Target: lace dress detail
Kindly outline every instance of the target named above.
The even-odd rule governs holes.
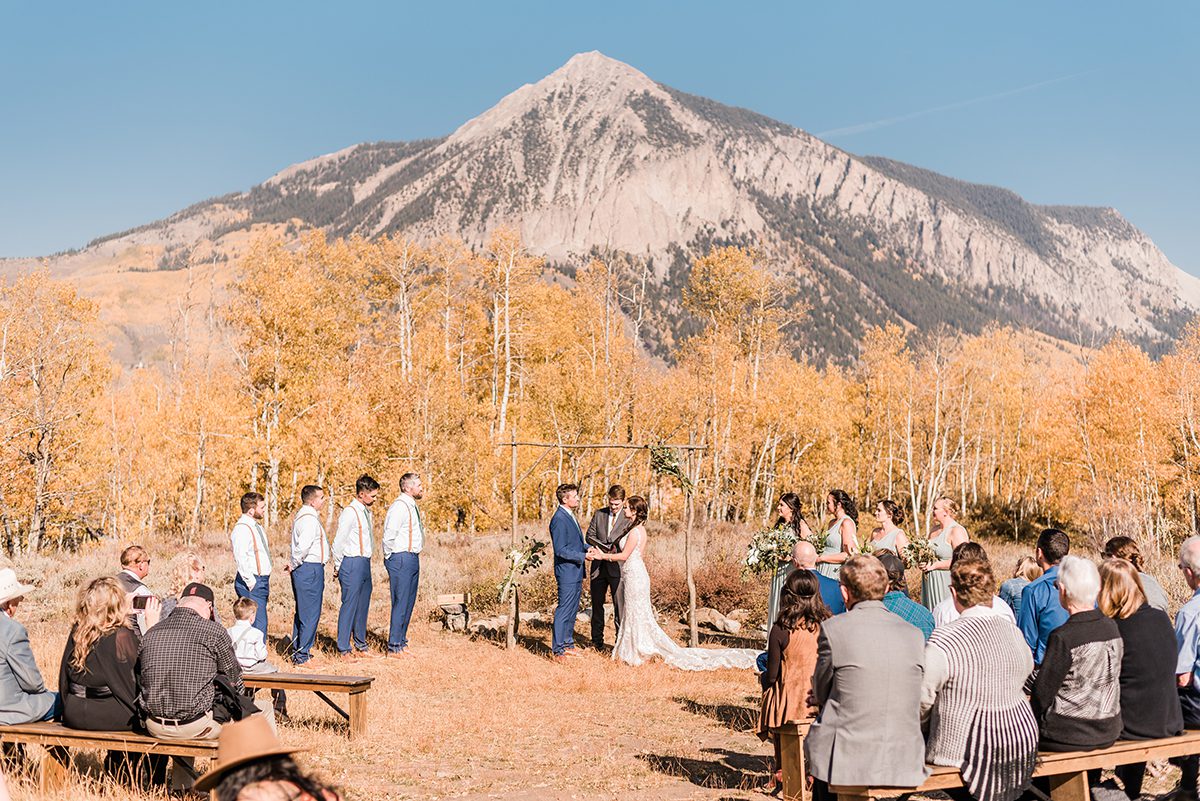
[[[658,625],[651,602],[649,577],[642,558],[642,548],[645,540],[644,531],[638,530],[628,534],[639,538],[623,568],[621,587],[623,598],[621,624],[612,655],[612,659],[632,665],[639,665],[655,657],[661,658],[666,664],[679,669],[696,671],[726,668],[753,669],[759,652],[753,649],[701,648],[685,648],[675,643]]]

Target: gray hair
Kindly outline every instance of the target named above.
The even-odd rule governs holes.
[[[401,476],[399,484],[401,492],[406,492],[413,482],[419,478],[418,474],[414,472],[407,472]]]
[[[1188,569],[1194,574],[1200,577],[1200,535],[1194,535],[1187,538],[1181,543],[1179,553],[1179,562],[1180,566]]]
[[[1074,605],[1084,607],[1094,607],[1100,590],[1100,579],[1097,567],[1091,560],[1077,556],[1068,555],[1063,558],[1059,566],[1058,583],[1066,599]]]

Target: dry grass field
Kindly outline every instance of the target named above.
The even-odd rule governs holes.
[[[758,699],[757,679],[749,672],[684,673],[657,663],[628,669],[593,651],[569,665],[549,661],[549,628],[542,623],[524,626],[519,649],[508,653],[496,640],[443,632],[433,618],[435,594],[472,589],[483,612],[502,573],[502,538],[441,536],[427,549],[411,639],[418,658],[401,661],[365,660],[348,665],[329,658],[327,672],[376,676],[369,703],[370,736],[351,745],[343,722],[311,694],[290,694],[291,719],[280,727],[285,743],[306,749],[300,760],[341,788],[349,799],[667,799],[763,797],[754,790],[767,779],[770,749],[753,735]],[[38,586],[19,610],[48,685],[55,686],[73,595],[81,583],[114,567],[120,545],[106,541],[78,554],[23,557],[13,564],[21,578]],[[719,526],[705,533],[697,545],[701,598],[724,613],[739,605],[762,619],[767,580],[741,582],[735,563],[747,533]],[[663,610],[687,598],[682,583],[681,541],[677,532],[658,527],[647,556]],[[209,563],[209,579],[221,597],[221,612],[228,622],[233,570],[222,532],[212,532],[197,549]],[[94,755],[79,757],[80,780],[57,798],[146,799],[154,796],[111,786],[100,776]],[[292,604],[287,580],[281,574],[274,584],[270,611],[272,640],[279,646],[290,627]],[[161,594],[170,591],[171,559],[184,549],[152,544],[152,572],[146,583]],[[386,577],[377,563],[370,625],[376,647],[387,630]],[[332,655],[337,596],[336,585],[328,579],[319,646]],[[524,609],[545,608],[553,585],[548,565],[530,584]],[[998,541],[987,543],[1000,572],[1006,573],[1027,546]],[[1184,590],[1165,556],[1158,573],[1177,604]],[[39,797],[29,777],[18,772],[9,779],[17,799]],[[578,626],[577,640],[587,642],[585,626]],[[667,612],[662,616],[674,626],[679,614]]]

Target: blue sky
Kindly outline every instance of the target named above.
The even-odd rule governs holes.
[[[359,142],[442,136],[522,84],[537,81],[577,52],[596,49],[629,63],[664,84],[757,111],[806,129],[851,152],[889,156],[962,179],[1008,186],[1033,202],[1114,206],[1150,235],[1179,267],[1200,274],[1200,161],[1194,144],[1200,115],[1200,65],[1196,52],[1200,4],[1091,2],[742,3],[660,2],[590,4],[559,2],[360,3],[350,2],[65,3],[0,0],[0,256],[37,255],[82,245],[91,238],[151,221],[207,197],[247,188],[289,164]]]

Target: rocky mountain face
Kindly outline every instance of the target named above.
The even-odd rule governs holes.
[[[80,252],[51,258],[52,270],[93,275],[110,270],[171,271],[209,251],[227,259],[252,232],[314,226],[336,235],[457,235],[479,245],[498,224],[517,224],[530,247],[567,275],[594,253],[650,268],[651,323],[647,346],[664,354],[691,325],[678,301],[693,257],[715,244],[752,245],[781,276],[793,297],[812,308],[796,348],[814,359],[852,360],[864,328],[890,320],[925,330],[944,325],[972,332],[992,322],[1026,324],[1058,338],[1089,343],[1118,331],[1152,349],[1168,343],[1200,305],[1200,281],[1176,268],[1149,239],[1112,209],[1032,205],[1005,189],[969,184],[887,159],[851,155],[787,124],[665,87],[629,66],[594,52],[581,54],[538,83],[522,87],[442,140],[362,144],[288,168],[251,190],[206,201],[151,225],[98,240]]]

